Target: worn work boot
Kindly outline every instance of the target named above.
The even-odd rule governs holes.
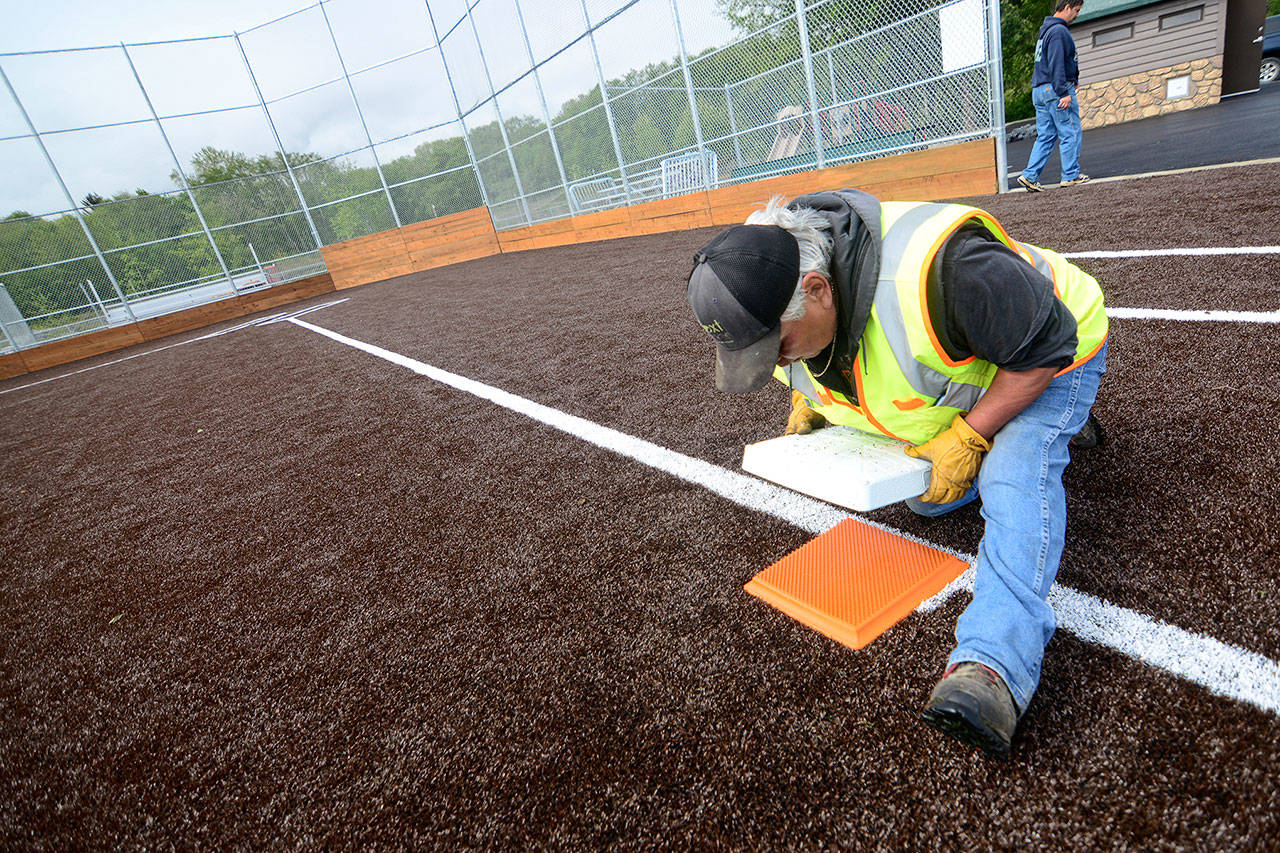
[[[1011,694],[1000,675],[987,666],[973,662],[962,662],[950,666],[932,692],[922,714],[923,721],[969,746],[979,748],[990,757],[1000,759],[1007,758],[1018,716]]]
[[[1105,433],[1096,417],[1091,412],[1085,424],[1079,432],[1070,440],[1069,445],[1072,449],[1088,449],[1096,447],[1103,443],[1105,439]]]
[[[1043,188],[1039,181],[1033,181],[1020,174],[1017,179],[1017,183],[1029,192],[1041,192]]]

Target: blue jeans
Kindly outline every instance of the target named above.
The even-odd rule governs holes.
[[[1085,364],[1054,379],[1041,395],[997,433],[972,489],[957,501],[939,505],[910,498],[906,504],[918,514],[937,517],[981,497],[985,531],[978,550],[973,600],[958,620],[955,632],[957,643],[947,665],[970,660],[990,666],[1006,680],[1021,715],[1038,686],[1044,650],[1056,628],[1056,616],[1046,600],[1057,573],[1065,540],[1066,500],[1061,476],[1069,460],[1068,442],[1084,426],[1106,367],[1106,345]]]
[[[1082,139],[1082,128],[1075,86],[1069,86],[1070,102],[1066,109],[1058,109],[1059,96],[1055,94],[1052,85],[1043,84],[1032,89],[1032,100],[1035,108],[1037,136],[1031,152],[1028,164],[1021,174],[1029,181],[1037,182],[1057,142],[1061,142],[1061,176],[1063,181],[1075,179],[1080,173],[1079,161]]]

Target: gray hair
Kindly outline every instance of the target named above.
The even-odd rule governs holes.
[[[748,216],[745,224],[760,225],[775,225],[791,233],[798,243],[800,258],[799,276],[793,296],[781,317],[784,321],[798,320],[805,315],[805,295],[799,284],[809,272],[817,272],[830,279],[830,257],[834,246],[830,223],[826,217],[812,208],[788,208],[783,196],[775,196],[769,200],[763,209],[755,211]]]

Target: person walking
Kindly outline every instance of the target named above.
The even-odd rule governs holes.
[[[1068,27],[1080,14],[1084,0],[1056,0],[1054,14],[1045,18],[1040,30],[1035,50],[1032,98],[1036,116],[1036,138],[1026,167],[1018,177],[1017,183],[1031,193],[1043,190],[1039,177],[1057,142],[1060,142],[1061,176],[1060,186],[1073,186],[1089,181],[1090,177],[1080,171],[1079,161],[1082,139],[1082,130],[1077,93],[1079,72],[1076,47]]]
[[[830,422],[906,441],[908,454],[932,461],[928,491],[905,503],[918,514],[935,517],[980,499],[985,526],[977,557],[973,599],[956,624],[956,646],[921,715],[926,723],[994,757],[1007,756],[1016,724],[1038,686],[1044,650],[1057,625],[1047,598],[1057,572],[1066,536],[1066,500],[1062,478],[1071,446],[1086,447],[1102,440],[1091,410],[1105,368],[1108,322],[1098,282],[1055,252],[1013,240],[989,213],[965,205],[880,201],[864,192],[848,189],[803,195],[786,205],[779,198],[719,235],[696,254],[688,282],[688,298],[696,319],[716,344],[715,384],[722,392],[746,393],[761,389],[772,376],[793,389],[787,431],[804,433]]]

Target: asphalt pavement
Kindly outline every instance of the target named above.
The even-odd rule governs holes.
[[[1123,176],[1280,157],[1280,82],[1264,85],[1259,92],[1231,97],[1215,105],[1085,131],[1081,156],[1082,171],[1094,178]],[[1034,119],[1009,125],[1008,158],[1010,187],[1016,189],[1016,177],[1027,162],[1035,137]],[[1062,175],[1058,150],[1054,151],[1041,175],[1041,184],[1056,184]]]

